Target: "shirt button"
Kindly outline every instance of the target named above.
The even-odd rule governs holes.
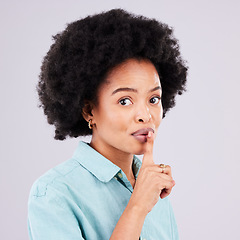
[[[121,174],[119,171],[118,176],[121,178],[123,178],[122,172]]]

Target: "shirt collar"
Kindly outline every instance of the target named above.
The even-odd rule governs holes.
[[[133,172],[135,176],[136,179],[138,175],[138,174],[142,164],[142,163],[134,154],[133,161]]]
[[[76,160],[85,168],[101,181],[103,182],[107,182],[111,180],[120,170],[121,172],[121,168],[120,168],[91,147],[88,143],[81,141],[80,141],[77,148],[73,154],[73,158]],[[137,177],[139,170],[141,166],[141,161],[135,156],[134,155],[133,162],[133,171],[135,175],[135,177]]]

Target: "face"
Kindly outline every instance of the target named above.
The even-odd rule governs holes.
[[[96,148],[114,153],[143,154],[146,146],[146,135],[149,131],[153,131],[155,137],[162,119],[161,86],[159,76],[153,64],[147,60],[141,60],[129,59],[112,70],[108,75],[105,81],[100,88],[98,94],[98,105],[93,107],[91,119],[92,119],[93,129],[92,142]]]

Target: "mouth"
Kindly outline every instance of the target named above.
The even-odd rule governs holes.
[[[147,141],[147,138],[148,134],[150,131],[154,133],[154,130],[151,128],[145,128],[138,130],[135,132],[131,134],[135,139],[142,143],[143,143]]]

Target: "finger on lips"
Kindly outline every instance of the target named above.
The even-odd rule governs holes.
[[[148,133],[146,145],[147,145],[146,148],[146,153],[151,154],[153,153],[153,145],[154,141],[153,132],[149,131]]]
[[[161,173],[168,174],[166,175],[172,176],[171,171],[171,167],[169,165],[161,164],[159,165],[154,163],[153,158],[153,149],[154,137],[154,133],[150,131],[148,133],[146,145],[146,149],[142,160],[142,165],[146,166],[147,165],[153,165],[158,167],[157,171],[159,171]],[[161,167],[161,165],[163,166],[165,167]]]
[[[153,132],[149,131],[148,134],[147,138],[146,147],[142,162],[142,166],[144,166],[144,168],[148,168],[147,172],[148,171],[151,171],[159,173],[159,175],[157,175],[161,178],[160,183],[161,181],[161,187],[162,191],[161,192],[160,197],[163,198],[169,195],[171,191],[173,186],[175,185],[175,181],[172,178],[171,171],[171,167],[168,165],[163,165],[165,164],[159,165],[160,164],[155,164],[153,160],[153,150],[154,136]]]
[[[142,165],[147,165],[154,164],[153,157],[153,144],[154,140],[153,138],[153,134],[150,130],[148,133],[147,139],[145,152],[142,160]]]

